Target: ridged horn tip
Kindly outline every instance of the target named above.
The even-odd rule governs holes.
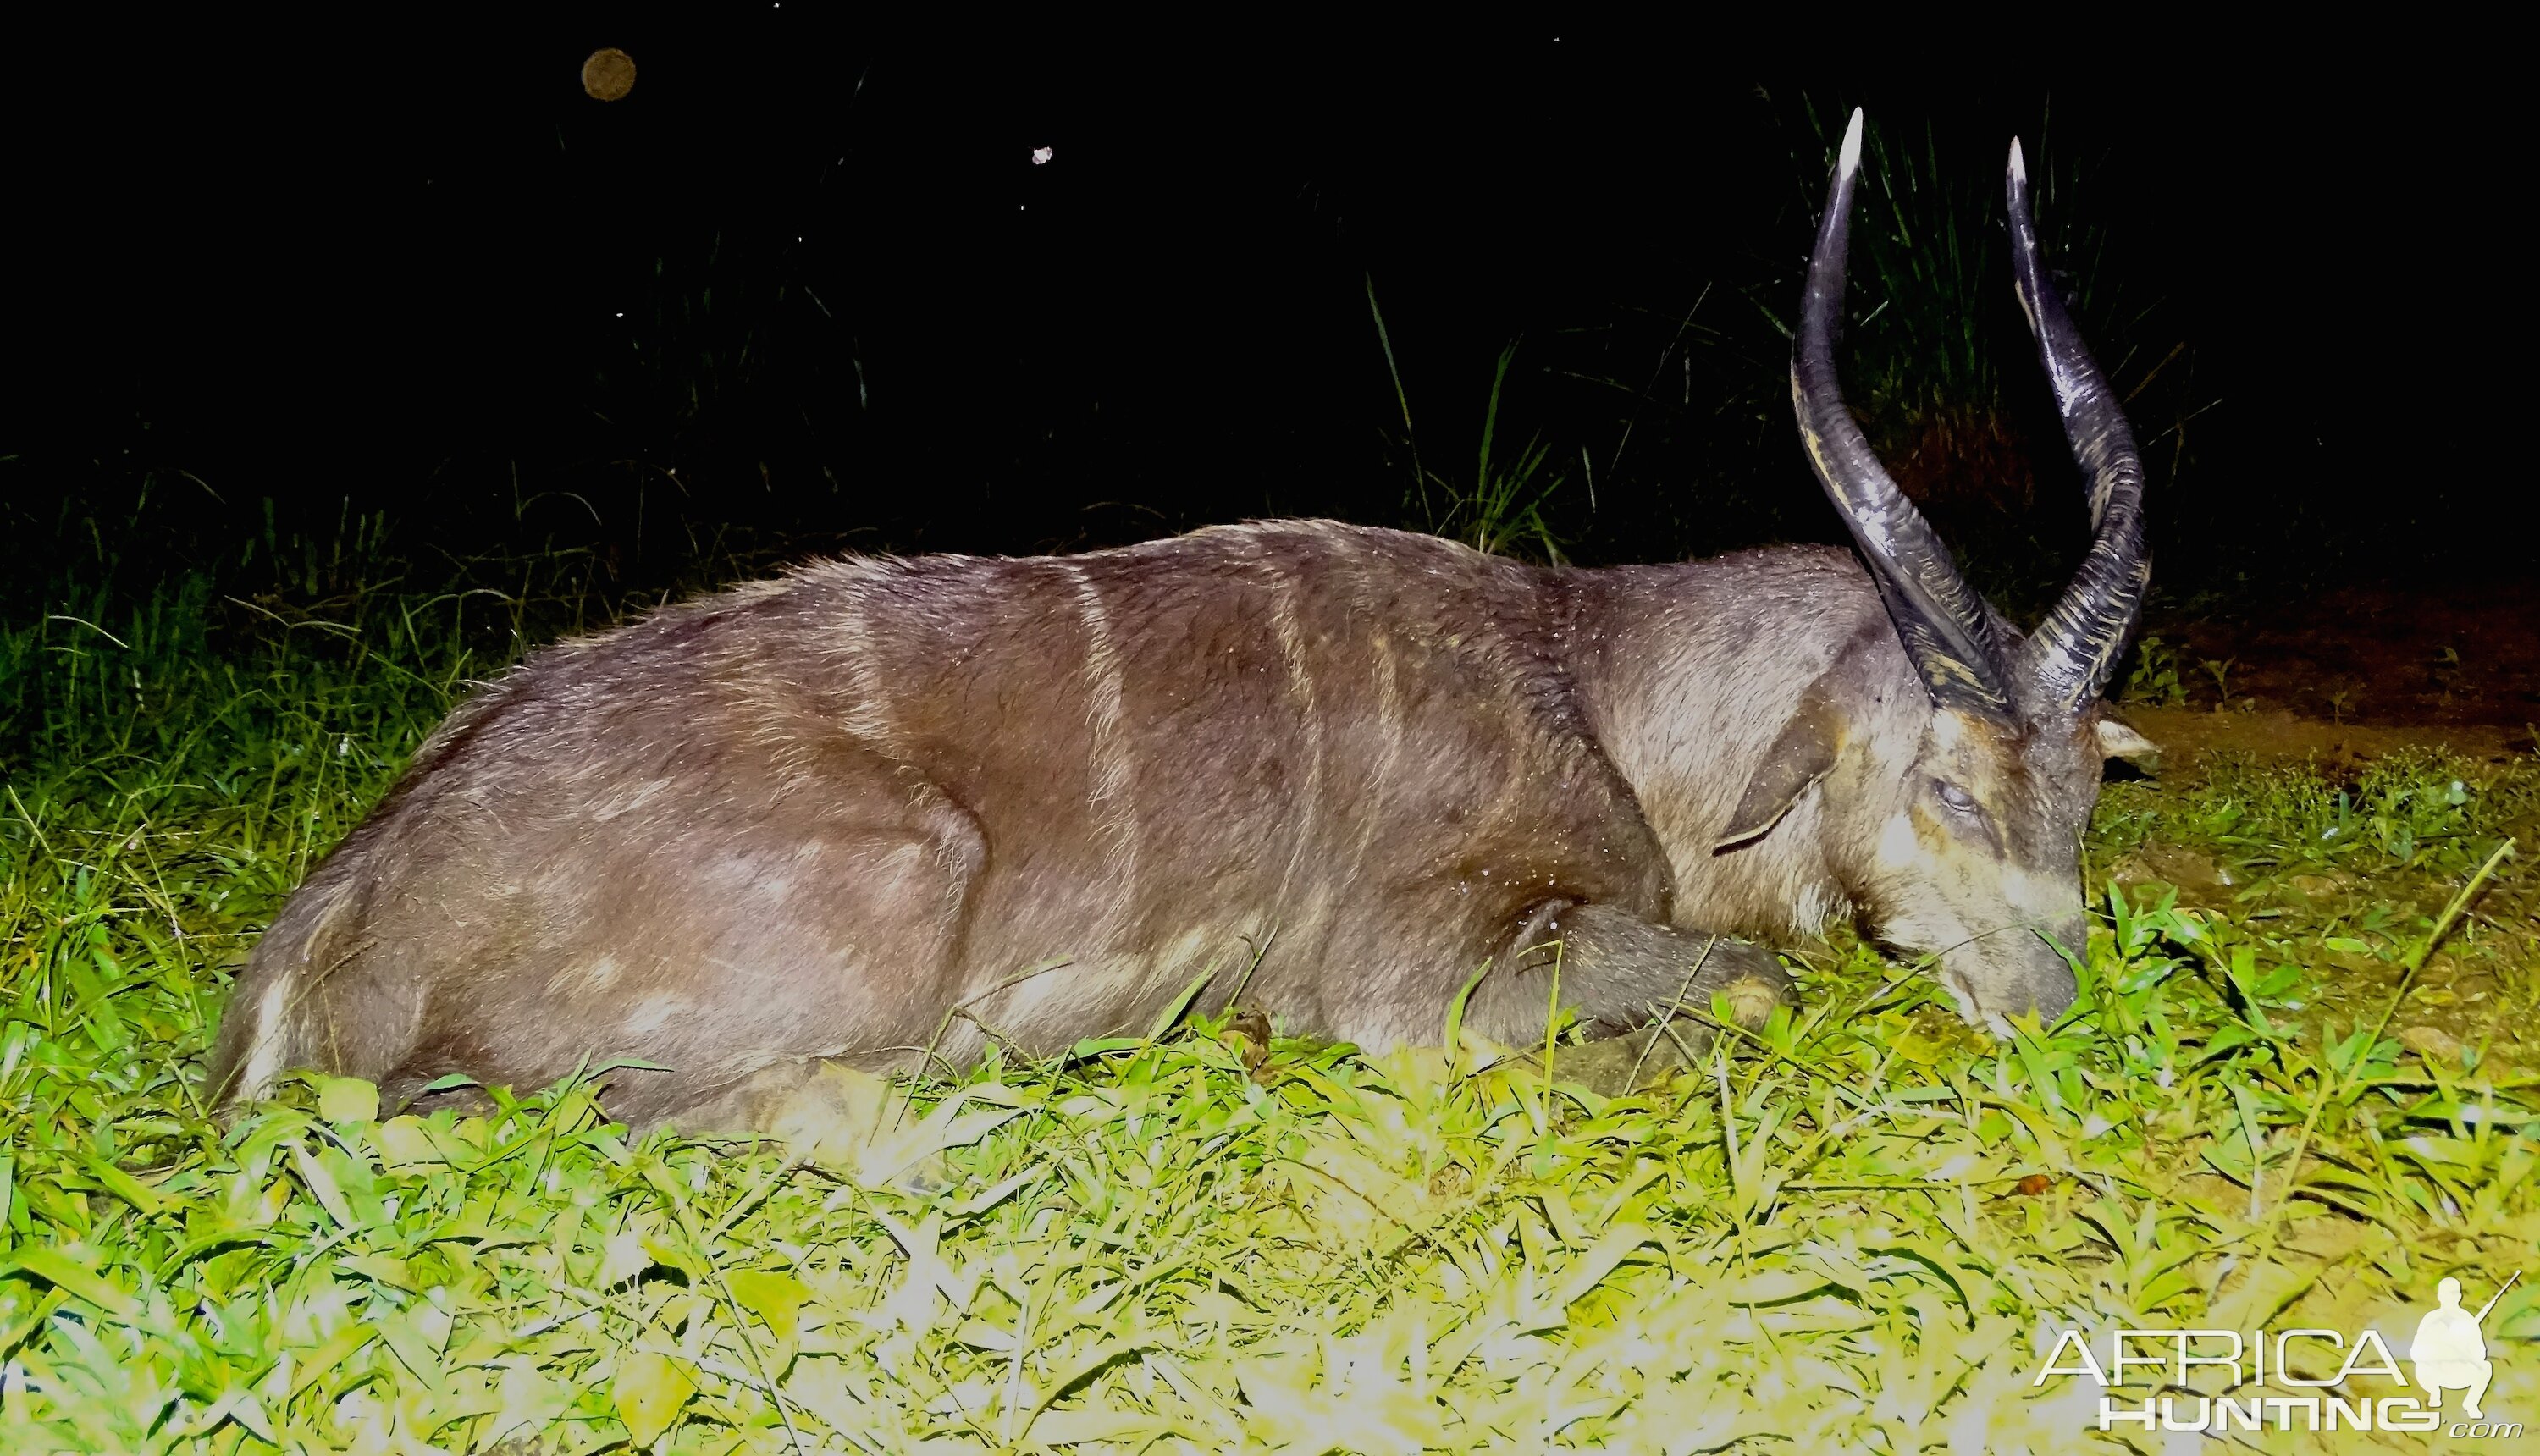
[[[1862,110],[1854,110],[1838,151],[1835,170],[1811,256],[1793,346],[1794,400],[1802,448],[1868,565],[1903,646],[1934,702],[2003,720],[2014,716],[2004,656],[1990,610],[1958,571],[1946,547],[1881,464],[1842,397],[1833,342],[1843,316],[1849,226],[1866,126]]]
[[[2040,255],[2023,151],[2015,139],[2010,153],[2006,192],[2016,294],[2035,336],[2072,451],[2084,475],[2093,542],[2065,593],[2021,647],[2015,667],[2028,678],[2036,698],[2064,712],[2078,712],[2102,691],[2118,666],[2118,656],[2140,620],[2150,571],[2143,519],[2144,474],[2140,455],[2120,402],[2083,342]]]

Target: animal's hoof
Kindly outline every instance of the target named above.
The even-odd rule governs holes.
[[[1776,968],[1770,976],[1749,974],[1720,989],[1720,994],[1727,1000],[1731,1017],[1738,1026],[1750,1031],[1761,1030],[1776,1007],[1797,1005],[1796,990],[1788,975]]]
[[[1699,1017],[1678,1013],[1557,1054],[1554,1076],[1604,1096],[1619,1096],[1662,1086],[1676,1074],[1695,1069],[1697,1059],[1709,1054],[1718,1033],[1709,1023],[1710,1005],[1706,1001]],[[1714,989],[1725,999],[1731,1021],[1746,1031],[1762,1030],[1776,1007],[1797,1005],[1796,989],[1785,971],[1773,963]]]
[[[923,1120],[910,1106],[907,1093],[884,1078],[838,1063],[820,1063],[806,1076],[767,1099],[756,1110],[756,1125],[784,1142],[795,1156],[867,1185],[928,1198],[949,1190],[954,1182],[941,1150],[926,1146],[918,1130]]]
[[[957,1183],[942,1153],[935,1153],[904,1167],[883,1179],[881,1187],[921,1199],[932,1199],[951,1191]]]

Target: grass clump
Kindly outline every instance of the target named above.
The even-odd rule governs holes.
[[[2539,1006],[2527,881],[2511,859],[2435,945],[2448,900],[2540,802],[2532,768],[2404,756],[2351,774],[2223,762],[2176,783],[2113,786],[2088,849],[2100,902],[2076,1014],[1999,1042],[1963,1028],[1925,980],[1845,939],[1799,955],[1806,1005],[1658,1094],[1608,1101],[1468,1047],[1373,1058],[1212,1019],[1043,1065],[1001,1060],[920,1092],[907,1135],[942,1156],[944,1190],[930,1195],[789,1161],[772,1147],[624,1136],[595,1075],[418,1120],[354,1081],[311,1077],[229,1129],[198,1105],[200,1062],[231,966],[315,857],[354,822],[446,706],[533,638],[605,611],[558,562],[477,565],[433,586],[233,600],[204,579],[63,598],[0,638],[0,1447],[32,1450],[2091,1450],[2095,1388],[2031,1378],[2059,1329],[2404,1326],[2449,1273],[2479,1301],[2540,1242],[2540,1090],[2526,1029]],[[2540,1300],[2525,1282],[2488,1319],[2496,1411],[2540,1418]]]

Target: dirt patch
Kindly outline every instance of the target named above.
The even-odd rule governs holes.
[[[2525,728],[2487,723],[2353,724],[2302,716],[2281,710],[2164,708],[2122,704],[2116,712],[2160,747],[2163,766],[2191,767],[2201,755],[2215,750],[2244,753],[2263,759],[2308,760],[2331,766],[2356,763],[2410,747],[2437,747],[2477,759],[2503,762],[2532,749],[2533,737]]]
[[[2120,857],[2108,867],[2107,876],[2129,889],[2148,883],[2175,888],[2182,904],[2202,908],[2228,907],[2239,886],[2239,879],[2228,866],[2200,850],[2155,843]]]
[[[2150,629],[2176,650],[2178,677],[2195,705],[2275,710],[2342,726],[2488,725],[2518,732],[2540,720],[2540,581],[2501,581],[2350,588],[2213,610],[2162,613]],[[2218,676],[2205,662],[2226,664]]]

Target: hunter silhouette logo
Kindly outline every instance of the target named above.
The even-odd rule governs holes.
[[[2254,1331],[2119,1329],[2111,1333],[2104,1364],[2082,1331],[2066,1329],[2048,1352],[2031,1385],[2059,1376],[2086,1376],[2100,1388],[2095,1424],[2103,1432],[2132,1424],[2148,1432],[2261,1430],[2441,1432],[2454,1438],[2520,1437],[2522,1422],[2489,1420],[2482,1404],[2496,1372],[2482,1326],[2521,1277],[2518,1270],[2475,1313],[2463,1307],[2461,1282],[2445,1277],[2437,1285],[2435,1306],[2421,1316],[2405,1352],[2414,1382],[2379,1331],[2368,1327],[2354,1336],[2324,1328]],[[2443,1409],[2449,1392],[2461,1393],[2454,1411]],[[2366,1377],[2389,1385],[2376,1390],[2364,1383]],[[2154,1391],[2141,1393],[2148,1372]],[[2131,1382],[2141,1399],[2122,1393]],[[2198,1394],[2200,1384],[2223,1394]]]
[[[2457,1279],[2444,1278],[2437,1286],[2438,1305],[2420,1320],[2411,1350],[2419,1384],[2427,1390],[2432,1406],[2440,1410],[2445,1390],[2465,1390],[2461,1413],[2474,1421],[2483,1419],[2480,1402],[2493,1377],[2493,1365],[2486,1355],[2482,1322],[2519,1278],[2519,1271],[2473,1316],[2460,1307],[2461,1286]]]

